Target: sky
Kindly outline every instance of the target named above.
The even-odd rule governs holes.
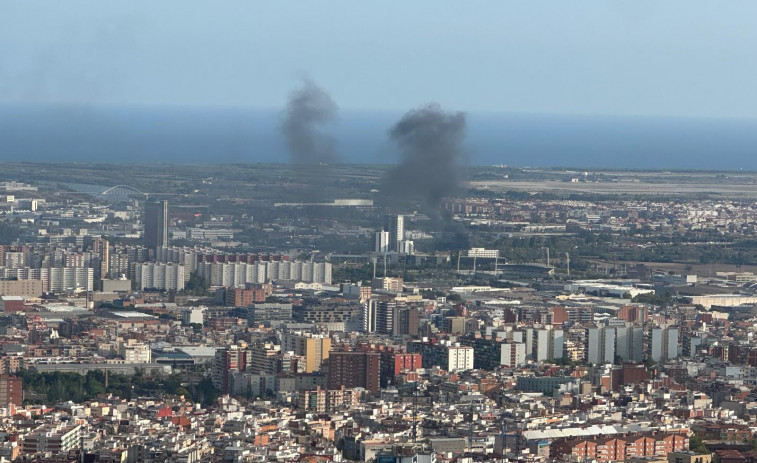
[[[202,1],[0,0],[0,105],[32,104],[193,106],[279,108],[304,75],[328,90],[341,109],[401,111],[432,100],[448,108],[472,112],[674,116],[730,118],[757,118],[757,27],[757,3],[753,0],[708,1],[702,0],[513,1],[509,0],[449,1],[438,0],[326,1]]]

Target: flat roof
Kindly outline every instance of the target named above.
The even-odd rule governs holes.
[[[606,435],[610,435],[633,432],[642,432],[652,430],[652,428],[636,424],[624,426],[616,425],[594,425],[586,427],[580,427],[549,429],[523,431],[522,435],[527,440],[536,440],[577,437]]]
[[[108,314],[112,316],[120,318],[133,319],[154,319],[158,318],[158,317],[140,312],[132,311],[109,311]]]
[[[178,347],[177,350],[186,354],[193,357],[205,357],[214,356],[217,349],[213,347],[191,346],[187,346],[185,347]]]
[[[54,313],[59,312],[73,312],[77,310],[87,310],[82,307],[65,304],[43,304],[42,307],[46,311]]]

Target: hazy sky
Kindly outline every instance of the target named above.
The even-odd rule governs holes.
[[[749,0],[713,1],[709,0],[503,1],[384,0],[380,1],[217,1],[67,1],[0,0],[0,103],[42,103],[186,105],[280,107],[301,76],[307,74],[329,91],[341,108],[402,110],[433,99],[450,108],[471,111],[757,117],[757,26],[757,1]]]

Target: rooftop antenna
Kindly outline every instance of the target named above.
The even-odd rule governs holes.
[[[501,431],[502,447],[502,453],[503,457],[502,461],[504,461],[504,456],[506,452],[507,448],[507,425],[506,421],[503,420]]]
[[[471,401],[469,408],[469,426],[468,447],[470,453],[471,451],[472,454],[473,449],[472,444],[473,446],[473,402]]]
[[[417,432],[417,416],[418,394],[418,382],[417,379],[414,383],[413,398],[413,422],[412,435],[413,443],[416,444]]]

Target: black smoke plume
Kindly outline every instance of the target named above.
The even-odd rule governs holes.
[[[385,193],[398,200],[421,200],[431,216],[438,216],[442,198],[456,193],[460,187],[460,163],[463,153],[462,147],[466,126],[466,115],[461,112],[446,112],[435,102],[410,111],[390,130],[390,136],[400,150],[400,163],[390,170],[385,178],[383,189]]]
[[[338,110],[337,106],[328,94],[311,80],[305,79],[301,88],[291,93],[284,114],[284,119],[281,129],[287,144],[293,164],[314,165],[331,163],[337,161],[336,144],[334,138],[321,130],[334,120]]]

